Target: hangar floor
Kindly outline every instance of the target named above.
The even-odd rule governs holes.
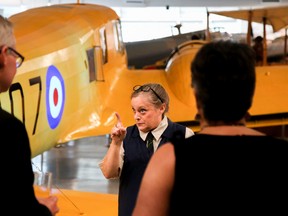
[[[33,167],[34,170],[51,171],[53,178],[53,187],[61,189],[70,189],[74,190],[92,192],[114,194],[118,194],[118,180],[107,180],[103,175],[98,165],[108,150],[107,145],[107,140],[106,136],[101,136],[97,137],[91,137],[70,142],[54,148],[32,159]]]

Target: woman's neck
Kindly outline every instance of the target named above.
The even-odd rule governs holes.
[[[198,133],[201,134],[221,135],[232,135],[230,136],[237,135],[266,135],[262,133],[253,129],[249,128],[246,127],[245,122],[237,122],[239,123],[229,124],[202,124],[201,129]]]
[[[203,118],[200,120],[200,127],[202,131],[205,128],[210,127],[227,126],[245,126],[246,124],[246,122],[244,118],[238,121],[228,123],[221,121],[215,121],[211,122],[207,121]]]
[[[204,123],[202,124],[201,129],[203,129],[207,127],[211,127],[226,126],[246,126],[245,122],[239,122],[235,123],[228,124],[224,123],[216,123],[212,124]]]

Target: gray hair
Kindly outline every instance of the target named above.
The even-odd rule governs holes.
[[[16,42],[13,29],[13,24],[6,18],[0,15],[0,46],[6,45],[11,47],[15,47]]]

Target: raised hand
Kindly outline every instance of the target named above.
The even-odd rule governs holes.
[[[121,120],[120,116],[116,111],[115,115],[117,119],[117,121],[115,125],[112,129],[111,133],[111,137],[112,141],[114,141],[117,145],[117,143],[122,142],[126,135],[126,127],[124,127]]]

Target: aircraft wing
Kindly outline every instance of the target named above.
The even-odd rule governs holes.
[[[267,19],[266,20],[266,24],[268,24],[272,26],[274,32],[276,32],[285,27],[288,26],[288,6],[282,6],[278,7],[271,7],[259,8],[243,10],[225,11],[211,11],[208,13],[220,15],[232,18],[244,20],[249,21],[250,17],[252,22],[263,23],[263,18]]]

